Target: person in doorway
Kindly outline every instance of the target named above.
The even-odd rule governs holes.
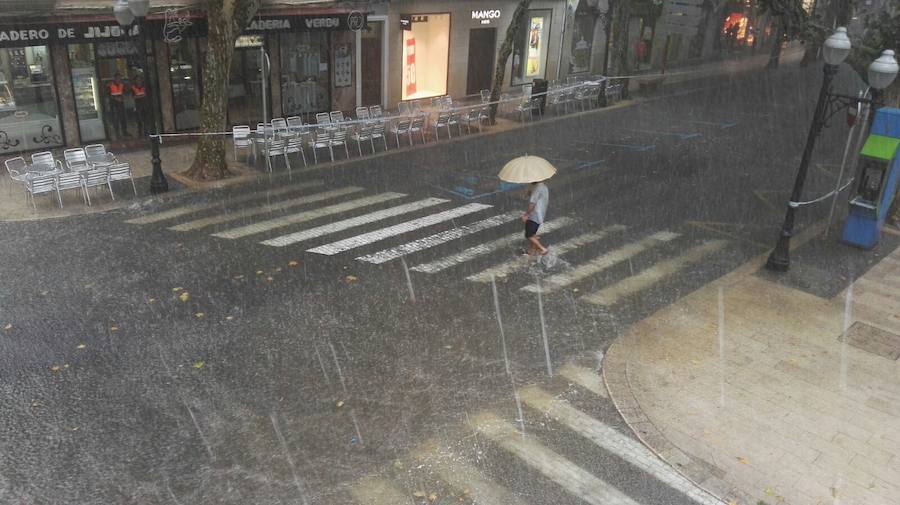
[[[148,111],[146,86],[143,80],[143,76],[138,74],[135,78],[131,86],[131,92],[134,100],[136,120],[139,136],[143,137],[149,133],[148,122]]]
[[[531,256],[537,253],[543,256],[547,254],[548,249],[541,244],[540,238],[537,234],[539,228],[544,221],[549,201],[549,188],[542,182],[532,182],[529,192],[529,203],[526,211],[522,216],[522,220],[525,224],[525,237],[528,242],[527,254]]]
[[[125,83],[123,82],[121,73],[115,73],[113,81],[109,83],[107,90],[109,97],[110,111],[112,118],[113,126],[117,136],[120,139],[128,136],[125,107]]]

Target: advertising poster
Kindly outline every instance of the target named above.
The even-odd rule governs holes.
[[[544,17],[532,17],[529,24],[526,66],[525,77],[536,77],[541,75],[541,58],[543,42],[543,33]]]
[[[352,85],[352,57],[349,44],[339,44],[335,47],[334,70],[334,87],[348,87]]]
[[[417,90],[416,81],[415,38],[411,37],[406,40],[405,49],[405,61],[404,74],[406,78],[406,96],[410,96],[416,93]]]

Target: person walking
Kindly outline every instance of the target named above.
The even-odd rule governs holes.
[[[143,75],[137,74],[131,87],[131,92],[134,100],[136,120],[139,136],[143,137],[149,133],[147,121],[148,115],[146,87],[143,80]]]
[[[109,83],[107,90],[109,95],[110,113],[114,129],[119,140],[128,136],[127,127],[127,121],[125,109],[125,84],[122,80],[121,73],[115,73],[113,81]]]
[[[525,225],[525,237],[528,242],[527,254],[531,256],[537,253],[543,256],[548,253],[548,249],[541,244],[539,235],[536,234],[544,221],[549,201],[549,188],[542,182],[532,182],[529,192],[529,202],[526,210],[523,214],[521,218]]]

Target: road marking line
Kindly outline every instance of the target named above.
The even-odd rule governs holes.
[[[235,239],[291,225],[310,221],[315,219],[401,198],[406,196],[405,194],[388,192],[315,209],[255,223],[214,233],[212,236],[229,239]]]
[[[362,479],[357,485],[351,488],[350,492],[354,499],[361,505],[401,505],[413,503],[411,497],[398,489],[390,483],[382,479],[372,477]]]
[[[356,258],[358,260],[375,264],[382,264],[391,260],[416,252],[437,246],[444,243],[516,220],[521,214],[520,210],[494,216],[487,219],[441,232],[399,246]]]
[[[429,198],[377,211],[347,219],[273,238],[260,242],[262,244],[277,247],[281,247],[301,242],[307,240],[339,232],[347,229],[412,212],[448,202],[449,200],[434,198]]]
[[[517,241],[524,241],[523,234],[519,232],[493,241],[471,247],[458,253],[447,256],[428,263],[417,265],[410,269],[414,271],[426,273],[436,273],[474,259],[487,254],[498,249],[512,245]],[[569,225],[576,221],[568,217],[563,217],[546,223],[541,228],[542,235]]]
[[[572,363],[566,363],[560,370],[560,375],[573,382],[581,386],[595,394],[604,398],[609,398],[608,392],[599,374],[589,368],[576,365]]]
[[[513,426],[491,413],[481,413],[472,418],[476,429],[492,441],[521,459],[530,466],[558,484],[571,495],[593,505],[637,505],[636,502],[604,481],[591,474],[564,457],[537,442],[532,438],[523,437]]]
[[[582,300],[593,304],[606,306],[615,304],[621,299],[644,289],[649,286],[699,260],[705,256],[721,249],[729,242],[725,240],[715,240],[706,242],[689,250],[680,256],[658,263],[642,271],[638,274],[624,279],[606,288],[582,297]]]
[[[680,235],[676,233],[667,231],[661,231],[635,242],[627,244],[619,248],[601,255],[567,272],[560,273],[543,280],[540,287],[536,284],[525,286],[520,290],[532,292],[551,293],[572,284],[603,271],[613,266],[657,245],[673,240]]]
[[[190,221],[169,227],[172,231],[189,231],[253,216],[270,213],[275,211],[317,202],[362,191],[362,187],[347,187],[286,200],[258,207],[213,216]]]
[[[455,452],[433,440],[428,440],[412,452],[415,458],[424,464],[428,470],[434,471],[449,485],[459,491],[469,490],[468,496],[472,502],[481,505],[528,505],[525,501],[501,485],[485,478],[483,472],[468,464]]]
[[[209,203],[187,205],[143,216],[125,221],[126,223],[144,225],[174,218],[200,211],[223,207],[227,204],[236,204],[241,203],[259,198],[275,196],[304,189],[321,186],[324,184],[320,179],[274,189],[269,189],[257,191],[229,199],[219,200]]]
[[[722,502],[712,496],[676,471],[641,443],[598,420],[578,410],[563,400],[556,398],[534,385],[519,390],[520,400],[535,409],[548,414],[553,418],[601,448],[620,457],[630,464],[642,470],[681,493],[704,505],[722,505]]]
[[[492,278],[499,279],[518,271],[525,269],[531,264],[531,258],[525,257],[520,257],[494,266],[466,278],[473,282],[489,283]],[[592,232],[580,235],[563,242],[558,245],[551,246],[551,251],[557,255],[561,255],[567,252],[604,238],[610,233],[621,231],[627,228],[621,225],[613,225],[596,232]]]
[[[413,231],[447,221],[492,207],[491,205],[473,203],[392,226],[356,236],[307,250],[307,252],[326,255],[333,255],[383,240],[394,236]]]

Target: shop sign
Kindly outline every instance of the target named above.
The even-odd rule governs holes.
[[[501,18],[501,11],[498,9],[494,9],[492,10],[475,10],[471,11],[471,16],[472,20],[480,21],[481,24],[490,24],[494,20]]]
[[[45,45],[57,42],[64,43],[105,40],[126,39],[138,34],[138,27],[134,26],[128,29],[121,27],[116,23],[102,24],[81,24],[66,26],[53,25],[47,26],[19,27],[0,27],[0,46],[18,46]]]
[[[244,33],[258,34],[276,32],[317,31],[340,31],[347,30],[358,31],[365,27],[367,23],[366,14],[355,11],[348,14],[343,13],[326,15],[306,16],[263,17],[252,20]]]

